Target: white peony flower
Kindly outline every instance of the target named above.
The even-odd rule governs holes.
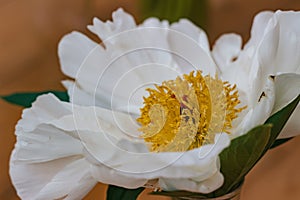
[[[59,45],[59,55],[63,73],[76,80],[63,81],[69,92],[71,103],[62,102],[52,95],[44,95],[38,98],[31,108],[25,110],[16,128],[17,142],[10,161],[10,175],[19,195],[23,199],[80,199],[98,182],[130,188],[152,185],[167,190],[185,190],[203,193],[209,193],[220,187],[223,183],[218,154],[229,145],[230,139],[242,135],[255,126],[263,123],[271,114],[285,106],[299,94],[299,87],[286,87],[286,85],[299,85],[299,68],[293,56],[286,58],[285,49],[292,48],[291,55],[297,55],[298,36],[296,22],[291,32],[294,37],[294,42],[284,43],[292,37],[285,36],[289,29],[285,24],[287,12],[260,13],[255,19],[250,40],[243,49],[241,39],[238,35],[228,34],[220,37],[211,52],[205,32],[184,19],[171,25],[167,22],[151,18],[137,26],[132,16],[120,9],[113,13],[113,21],[104,22],[94,18],[94,25],[88,27],[104,42],[100,45],[78,32],[73,32],[63,38]],[[297,14],[292,14],[288,20],[300,20]],[[277,43],[276,48],[271,46]]]

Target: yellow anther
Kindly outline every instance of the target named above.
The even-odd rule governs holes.
[[[144,133],[141,136],[149,145],[150,150],[155,152],[170,151],[185,151],[200,147],[205,143],[211,143],[215,134],[225,132],[229,134],[232,127],[232,122],[245,107],[241,108],[235,108],[240,102],[238,98],[238,92],[235,85],[231,85],[227,82],[220,81],[217,76],[213,78],[207,75],[203,77],[200,71],[196,71],[182,77],[178,77],[174,80],[166,81],[159,86],[156,85],[156,89],[152,89],[148,88],[149,96],[144,98],[144,106],[141,110],[141,115],[137,120],[141,125],[140,131]]]

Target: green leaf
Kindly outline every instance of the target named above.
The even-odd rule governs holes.
[[[266,120],[265,124],[271,124],[273,125],[269,141],[267,146],[265,150],[266,151],[270,148],[271,148],[273,144],[283,128],[286,123],[298,104],[300,99],[300,95],[297,95],[299,96],[292,101],[292,102],[282,109],[274,114]]]
[[[130,189],[128,189],[116,186],[110,185],[109,186],[107,192],[107,200],[136,200],[136,199],[140,193],[144,190],[144,188]]]
[[[281,145],[294,138],[292,137],[288,138],[280,139],[275,140],[275,141],[270,148],[271,148],[271,149]]]
[[[224,176],[224,182],[223,186],[213,193],[214,196],[221,196],[231,191],[237,187],[243,180],[245,176],[252,168],[259,159],[260,159],[264,152],[265,148],[268,144],[270,136],[272,125],[266,124],[257,127],[251,130],[246,134],[237,138],[233,139],[229,147],[223,150],[220,155],[221,171]]]
[[[42,95],[43,94],[51,93],[53,94],[61,100],[64,101],[69,101],[69,97],[66,91],[45,91],[41,92],[36,92],[20,93],[16,93],[11,95],[5,96],[1,96],[2,99],[10,103],[21,106],[26,107],[31,107],[32,102],[34,102],[38,96]]]

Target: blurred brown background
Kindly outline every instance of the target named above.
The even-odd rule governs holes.
[[[60,71],[57,55],[57,44],[63,35],[73,30],[78,30],[87,34],[94,39],[97,38],[86,30],[86,24],[91,24],[93,15],[103,19],[110,19],[112,11],[119,7],[123,7],[127,11],[131,13],[137,18],[140,14],[137,0],[112,0],[29,0],[25,1],[17,0],[0,0],[0,95],[23,91],[37,91],[53,89],[63,89],[60,82],[64,77]],[[284,199],[300,199],[300,136],[291,141],[269,152],[258,164],[247,177],[242,192],[242,200],[265,199],[279,200]],[[300,2],[295,0],[209,0],[207,11],[208,16],[206,28],[211,44],[215,41],[217,37],[226,32],[236,32],[243,36],[244,41],[248,40],[252,20],[255,14],[262,10],[291,9],[300,11]],[[0,143],[1,147],[0,154],[0,199],[9,200],[18,199],[8,177],[8,160],[15,141],[14,127],[21,114],[22,108],[0,101]],[[99,183],[96,187],[85,199],[105,199],[105,185]],[[145,191],[139,199],[157,199],[159,198],[147,195]]]

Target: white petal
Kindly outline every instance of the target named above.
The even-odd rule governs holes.
[[[57,99],[54,95],[50,93],[51,94],[43,95],[39,96],[36,101],[32,104],[32,108],[24,109],[22,115],[22,119],[18,121],[16,128],[18,131],[19,127],[23,130],[29,132],[33,130],[39,125],[48,121],[50,121],[61,117],[69,113],[70,113],[70,109],[65,108],[65,103],[62,102],[62,104],[58,105],[55,103],[57,102],[52,99]]]
[[[133,178],[130,174],[126,175],[110,168],[109,166],[103,165],[93,165],[92,168],[91,167],[93,177],[99,181],[99,182],[112,185],[118,185],[116,186],[132,189],[136,189],[136,188],[144,186],[147,182],[148,180],[145,178]]]
[[[300,134],[300,128],[299,124],[300,114],[300,105],[298,105],[296,109],[294,111],[287,123],[284,127],[280,134],[278,138],[287,138],[297,136]]]
[[[218,184],[212,184],[211,177],[219,170],[218,161],[218,154],[229,145],[229,142],[227,134],[223,134],[217,137],[214,145],[206,145],[200,148],[186,152],[142,153],[130,152],[126,150],[118,149],[108,144],[111,142],[100,140],[106,138],[100,138],[99,134],[92,137],[90,132],[89,136],[93,142],[96,139],[103,142],[102,146],[98,143],[98,147],[92,145],[87,143],[87,149],[96,160],[92,162],[99,162],[98,166],[94,168],[93,172],[94,176],[98,178],[99,181],[131,188],[141,186],[145,183],[145,180],[150,180],[159,178],[164,179],[177,179],[179,182],[184,179],[194,179],[195,182],[203,182],[200,184],[205,185],[207,180],[208,186],[219,186],[222,184],[222,180],[218,179]],[[110,180],[108,174],[116,177],[121,176],[121,180],[117,179]],[[101,153],[100,145],[107,150],[106,154]],[[96,148],[100,149],[98,152]],[[135,145],[133,142],[131,145]]]
[[[192,39],[197,43],[198,43],[201,48],[207,52],[210,52],[210,48],[208,39],[206,34],[205,31],[204,31],[195,25],[190,21],[187,19],[180,19],[179,22],[173,23],[170,28],[179,32],[183,33],[188,36]]]
[[[159,184],[162,189],[166,191],[183,190],[189,191],[193,192],[204,193],[204,194],[212,192],[218,188],[222,186],[224,179],[223,175],[219,172],[216,172],[214,175],[204,181],[199,181],[199,182],[192,179],[179,179],[181,180],[175,179],[164,179],[166,178],[159,179]]]
[[[105,44],[105,51],[101,46],[97,46],[88,56],[78,72],[76,78],[76,82],[77,86],[90,95],[94,102],[103,102],[102,106],[121,110],[133,106],[142,107],[142,96],[146,96],[145,88],[164,81],[174,78],[181,73],[177,68],[177,64],[173,61],[167,38],[169,32],[168,25],[165,21],[161,22],[154,18],[150,18],[137,28],[121,32],[108,38]],[[73,94],[73,102],[80,102],[81,94],[79,91],[77,96]]]
[[[45,124],[40,124],[37,128],[28,132],[23,130],[19,125],[16,131],[17,138],[17,142],[15,146],[15,150],[14,154],[18,159],[19,162],[33,163],[34,162],[44,162],[55,159],[81,154],[82,150],[82,146],[80,142],[74,137],[68,134],[61,130],[57,129]]]
[[[112,14],[113,21],[108,21],[104,22],[95,17],[93,20],[93,25],[88,26],[88,29],[99,36],[99,37],[104,43],[105,44],[113,41],[110,37],[122,32],[123,31],[129,30],[136,27],[135,21],[133,17],[129,14],[125,12],[122,8],[120,8]]]
[[[92,187],[97,183],[91,176],[89,170],[89,165],[84,158],[76,157],[68,157],[66,158],[53,160],[48,162],[38,163],[29,163],[27,164],[17,163],[18,157],[13,153],[10,164],[10,176],[19,196],[25,200],[48,200],[57,199],[65,197],[67,199],[80,199],[89,192]]]
[[[135,122],[135,118],[127,114],[123,113],[100,108],[96,107],[80,107],[73,104],[73,113],[65,116],[59,119],[48,122],[50,124],[60,129],[74,133],[89,132],[97,133],[102,132],[108,135],[104,137],[109,137],[111,136],[118,140],[123,138],[131,140],[135,138],[139,140],[139,132],[137,131],[138,127],[137,123]],[[106,139],[111,139],[110,137]]]
[[[21,126],[18,131],[25,130],[30,131],[30,134],[35,134],[26,145],[23,141],[23,133],[20,132],[17,144],[11,159],[11,175],[14,183],[20,195],[25,199],[33,196],[37,199],[48,199],[59,198],[69,194],[70,199],[77,198],[76,195],[84,195],[95,183],[89,174],[89,163],[93,163],[91,171],[96,180],[125,187],[132,188],[144,185],[149,180],[160,178],[194,179],[198,182],[203,182],[210,179],[219,169],[218,162],[218,156],[221,151],[229,145],[229,139],[227,134],[217,135],[215,139],[215,144],[205,145],[203,147],[186,152],[178,152],[150,153],[146,151],[144,146],[129,139],[124,143],[121,138],[127,139],[131,137],[117,137],[131,130],[128,126],[130,118],[128,115],[94,107],[83,107],[66,103],[60,101],[52,95],[44,95],[38,99],[31,110],[40,109],[38,113],[44,116],[39,119],[42,124],[23,128]],[[51,114],[43,114],[42,109],[45,102],[57,106],[53,108],[52,112],[59,113],[58,118],[54,119]],[[24,174],[22,170],[31,171],[42,175],[33,177],[31,174],[28,178]],[[50,132],[40,139],[36,135],[35,130],[39,130],[39,135]],[[82,157],[81,144],[86,148],[85,158]],[[24,188],[24,181],[28,181],[33,184]],[[48,141],[54,140],[53,146],[47,146]],[[57,148],[54,155],[48,150]],[[49,166],[52,171],[45,174],[45,169],[49,170]],[[82,193],[77,192],[78,187],[82,189]],[[62,138],[59,134],[63,135],[70,138]],[[26,116],[36,112],[27,112]],[[35,148],[37,143],[40,143],[39,148]],[[60,147],[64,142],[65,148]],[[49,151],[42,151],[44,147]],[[121,177],[121,179],[114,179],[114,177]],[[62,187],[62,185],[67,185],[70,187]],[[32,152],[33,149],[40,152]],[[57,133],[58,135],[53,134],[49,135],[51,133]],[[40,128],[45,126],[45,130]],[[28,146],[33,148],[23,148]],[[79,184],[69,184],[74,182]],[[77,142],[80,137],[81,141]],[[79,147],[77,151],[75,147]],[[50,167],[53,165],[57,167]]]
[[[139,142],[135,142],[125,135],[131,134],[130,119],[128,115],[94,107],[82,107],[73,105],[73,115],[67,115],[57,120],[52,120],[49,124],[65,131],[78,133],[81,140],[87,151],[85,155],[89,162],[95,164],[92,168],[92,174],[98,181],[130,188],[142,186],[149,180],[156,179],[161,177],[166,178],[175,178],[179,179],[184,178],[192,178],[199,182],[207,180],[219,170],[218,161],[218,156],[221,151],[229,145],[229,139],[227,134],[217,135],[215,139],[215,144],[205,145],[201,148],[186,152],[176,152],[154,153],[146,151],[145,145]],[[121,177],[119,180],[112,177]],[[122,138],[127,140],[122,142]]]
[[[207,51],[206,36],[204,32],[200,30],[195,30],[195,27],[193,26],[185,20],[171,26],[173,30],[169,31],[168,39],[170,46],[171,51],[173,54],[173,58],[178,64],[180,68],[182,73],[188,74],[190,72],[194,70],[201,70],[205,75],[209,74],[213,76],[216,72],[217,68],[209,52]],[[188,27],[189,32],[182,27]]]
[[[137,114],[137,108],[142,107],[142,96],[147,95],[145,88],[151,87],[166,80],[173,79],[184,72],[189,72],[195,69],[201,69],[204,73],[213,75],[217,69],[208,51],[208,43],[207,38],[204,32],[193,25],[188,20],[183,20],[178,23],[173,25],[178,31],[168,29],[169,25],[165,20],[161,22],[157,19],[153,18],[148,19],[141,25],[136,27],[133,18],[120,9],[113,14],[113,22],[108,22],[104,23],[96,19],[94,21],[94,26],[90,27],[91,30],[98,33],[103,32],[102,39],[105,38],[104,42],[105,50],[99,45],[93,49],[85,59],[83,63],[78,64],[76,78],[76,87],[81,89],[72,93],[72,102],[82,102],[81,98],[89,102],[95,102],[93,105],[114,109],[121,111],[125,110]],[[87,99],[85,94],[81,91],[89,95],[91,100]],[[179,44],[175,46],[174,42]]]
[[[278,20],[280,24],[281,28],[282,31],[287,30],[293,30],[298,36],[300,33],[300,29],[299,25],[300,19],[300,12],[298,11],[282,11],[278,10],[277,12],[276,10],[275,16]]]
[[[222,69],[223,69],[228,65],[235,61],[238,57],[241,50],[242,44],[242,37],[236,34],[225,34],[220,37],[216,42],[213,48],[212,52],[214,59],[221,70]],[[239,66],[242,67],[244,66]]]
[[[88,93],[80,88],[74,81],[69,80],[65,80],[63,81],[62,82],[63,86],[67,89],[70,100],[70,102],[75,104],[82,105],[90,106],[94,104],[93,98],[91,98],[91,94]],[[80,96],[80,98],[75,98],[76,95]]]
[[[80,199],[95,185],[96,181],[91,178],[89,164],[83,157],[83,147],[81,142],[79,141],[76,133],[67,132],[51,125],[48,123],[58,118],[62,117],[71,112],[66,103],[56,104],[57,98],[50,94],[40,96],[30,109],[26,109],[16,127],[17,142],[13,151],[10,162],[10,175],[13,183],[17,190],[18,195],[23,199],[55,199],[65,197],[69,197],[66,199]]]
[[[300,21],[300,12],[288,11],[278,11],[274,14],[280,25],[280,38],[278,50],[278,54],[276,60],[276,72],[295,73],[293,72],[300,73],[300,60],[299,56],[300,52],[300,29],[299,25]]]
[[[264,35],[265,31],[267,31],[266,28],[270,19],[271,19],[274,13],[270,11],[264,11],[257,14],[254,19],[253,22],[251,30],[251,37],[247,44],[245,45],[245,49],[258,45],[260,43],[261,39]]]
[[[272,113],[273,114],[285,107],[287,105],[295,99],[300,93],[300,74],[296,74],[288,73],[289,74],[284,74],[276,75],[274,79],[275,85],[275,102],[274,107]]]
[[[266,84],[261,90],[262,91],[260,96],[256,98],[252,98],[249,102],[247,110],[245,111],[246,113],[242,120],[238,126],[233,132],[231,135],[232,138],[242,135],[246,133],[250,130],[256,126],[264,123],[270,115],[272,111],[274,105],[275,97],[275,89],[273,80],[269,77]]]
[[[42,188],[42,189],[36,197],[38,199],[45,199],[47,198],[52,199],[60,197],[67,195],[70,200],[72,196],[77,199],[81,198],[96,184],[95,180],[91,178],[89,166],[85,159],[81,159],[73,162],[65,166],[60,172],[56,174],[46,186]],[[76,192],[78,196],[72,195],[71,191],[72,192]],[[53,196],[49,198],[49,195]],[[79,192],[78,190],[83,190]],[[71,195],[69,198],[69,194]],[[48,172],[43,172],[46,173]]]
[[[181,73],[174,68],[174,64],[170,63],[164,63],[171,61],[169,52],[164,50],[163,48],[156,47],[151,44],[144,44],[143,40],[139,42],[135,41],[136,47],[131,45],[123,49],[118,48],[113,46],[109,46],[106,51],[102,51],[101,48],[95,48],[87,58],[80,69],[76,78],[76,82],[80,88],[90,94],[94,102],[103,102],[104,105],[109,105],[109,108],[116,109],[133,105],[133,106],[142,107],[143,96],[147,95],[145,88],[151,87],[164,81],[167,80],[173,79]],[[124,34],[126,35],[121,34],[120,37],[131,38],[136,33],[130,32]],[[159,33],[161,29],[147,29],[145,33]],[[73,100],[81,98],[80,94],[73,93]],[[133,30],[138,32],[141,33],[140,30]],[[160,58],[165,56],[167,59]]]
[[[225,81],[228,81],[231,85],[236,84],[237,88],[239,89],[239,93],[243,92],[247,95],[249,95],[249,89],[250,87],[253,83],[250,78],[249,74],[251,69],[251,61],[247,54],[241,53],[238,58],[235,62],[231,63],[227,66],[220,66],[221,72],[219,75],[220,78]]]
[[[273,110],[273,114],[280,110],[290,103],[296,97],[300,94],[300,74],[282,74],[275,76],[275,93],[276,97],[275,104]],[[300,107],[298,104],[297,108],[296,108],[279,136],[279,138],[283,138],[292,137],[300,134],[300,127],[299,123],[300,115]]]
[[[97,44],[84,35],[78,32],[72,32],[72,33],[65,35],[61,40],[59,44],[58,51],[58,53],[62,70],[65,74],[73,78],[75,78],[80,66],[89,53],[97,46]]]
[[[85,90],[84,90],[77,84],[73,81],[69,80],[66,80],[62,81],[62,83],[67,90],[70,98],[70,102],[78,105],[89,106],[95,105],[93,106],[99,106],[105,108],[109,108],[110,106],[110,104],[106,101],[99,99],[95,96],[96,97],[93,97],[94,95]]]
[[[86,107],[70,104],[71,103],[62,102],[52,94],[40,96],[30,109],[24,110],[23,119],[18,123],[16,132],[18,137],[22,139],[24,146],[31,142],[28,140],[35,140],[46,143],[43,145],[52,145],[59,151],[59,145],[67,152],[72,151],[64,148],[63,144],[67,145],[68,143],[73,144],[74,148],[78,147],[78,142],[80,148],[75,152],[81,152],[81,142],[79,140],[77,131],[89,131],[97,133],[101,131],[119,140],[122,138],[131,139],[136,138],[140,134],[137,130],[139,126],[137,124],[135,120],[135,116],[119,112],[91,106],[90,107]],[[51,116],[51,113],[57,113],[56,117]],[[33,122],[33,125],[29,126],[27,125]],[[39,133],[43,131],[43,135]]]
[[[263,36],[258,48],[258,58],[261,69],[262,67],[262,72],[266,75],[275,74],[280,72],[283,73],[299,73],[300,67],[300,60],[299,56],[300,52],[300,30],[297,24],[300,23],[299,19],[300,13],[296,12],[277,12],[273,16],[268,22],[264,36]]]
[[[267,26],[268,32],[266,32],[261,42],[258,47],[258,54],[257,52],[258,57],[257,58],[259,63],[259,67],[261,68],[262,77],[265,78],[269,75],[274,74],[275,69],[274,64],[275,59],[278,54],[277,54],[279,46],[280,29],[280,25],[275,17],[271,19],[273,20],[269,20],[269,22]]]

